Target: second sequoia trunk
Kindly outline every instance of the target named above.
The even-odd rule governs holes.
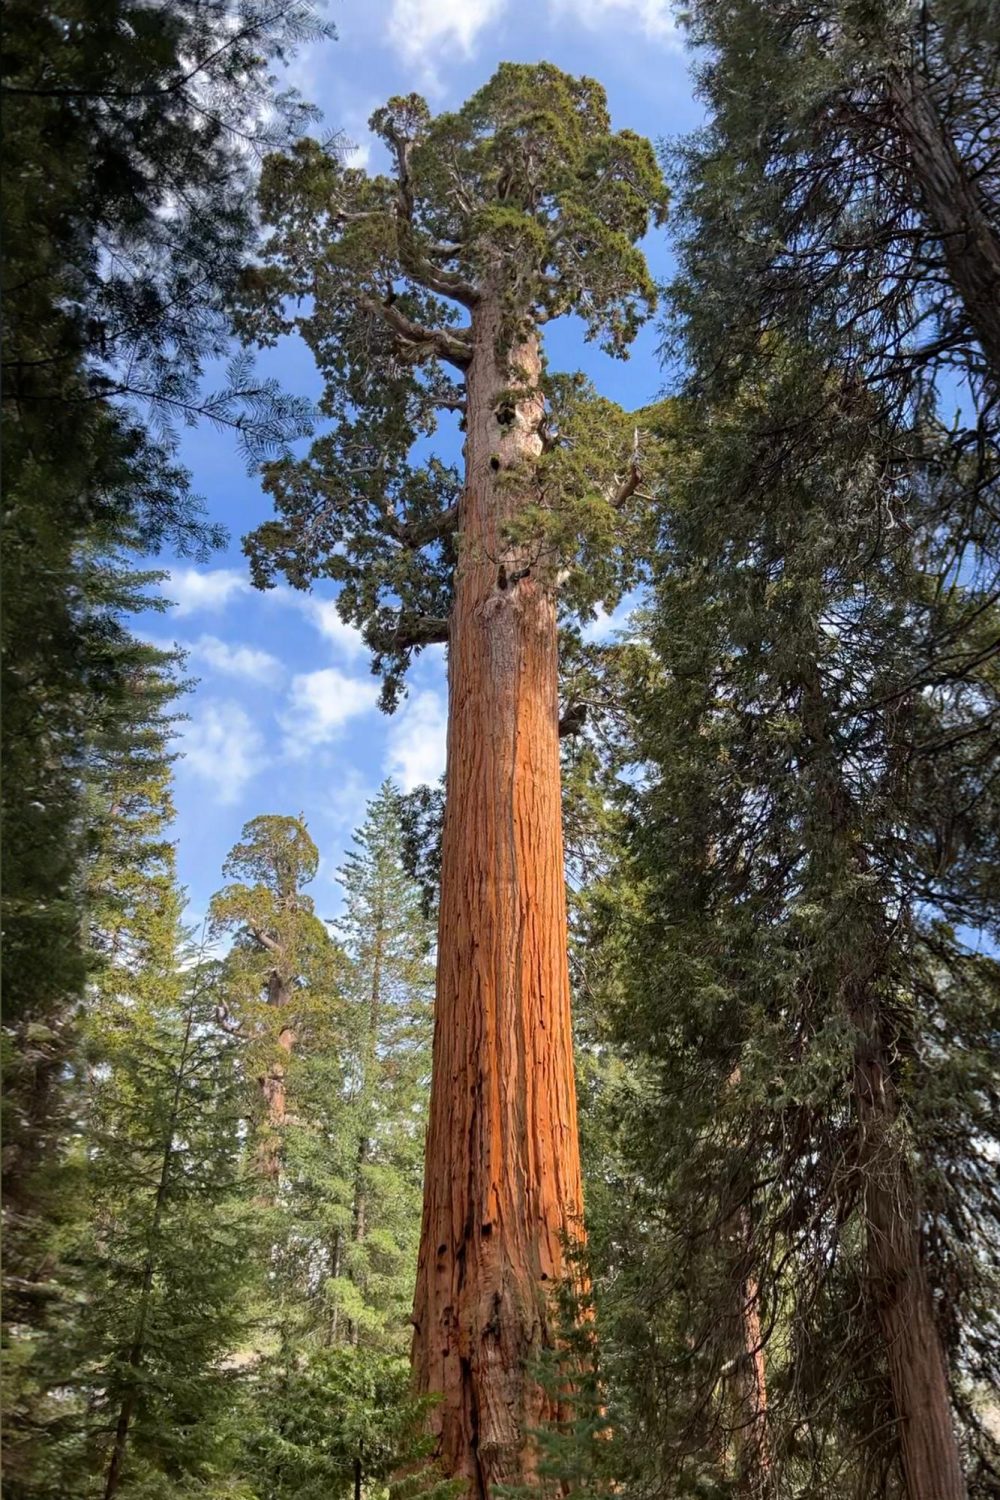
[[[442,1467],[482,1496],[531,1472],[528,1430],[549,1413],[547,1398],[530,1376],[531,1360],[554,1340],[549,1293],[566,1272],[565,1245],[581,1233],[582,1197],[573,1067],[560,792],[555,581],[526,544],[512,544],[504,527],[537,498],[531,470],[541,451],[542,399],[538,339],[528,334],[503,353],[499,304],[485,299],[474,315],[474,353],[468,375],[466,482],[460,513],[460,548],[450,640],[447,799],[443,838],[436,1016],[422,1234],[414,1317],[414,1365],[420,1391],[444,1394],[432,1417]]]

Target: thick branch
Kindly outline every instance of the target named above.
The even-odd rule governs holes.
[[[253,937],[265,950],[273,955],[280,955],[282,951],[281,945],[272,938],[264,931],[254,926],[250,926],[250,932]]]
[[[457,529],[458,519],[458,507],[457,502],[437,515],[413,522],[395,521],[392,528],[392,535],[404,545],[413,550],[418,550],[424,546],[454,534]]]
[[[605,488],[605,499],[616,510],[621,509],[630,498],[637,492],[642,479],[642,472],[639,460],[639,434],[636,428],[634,435],[633,448],[627,474],[622,478],[615,476]]]
[[[389,133],[396,162],[398,186],[396,212],[400,221],[399,244],[400,258],[404,271],[426,289],[460,302],[471,310],[479,300],[478,290],[457,273],[435,265],[427,258],[414,230],[414,201],[410,163],[413,141],[394,132]]]
[[[429,645],[447,643],[449,636],[449,619],[401,614],[397,617],[396,626],[369,634],[369,643],[376,650],[383,653],[398,652]]]
[[[384,321],[396,337],[397,350],[400,354],[419,357],[423,354],[442,358],[464,372],[471,361],[471,345],[467,336],[459,332],[438,328],[428,328],[407,317],[394,303],[381,301],[374,298],[362,298],[363,309]]]
[[[399,244],[401,265],[408,275],[427,290],[459,302],[471,310],[476,305],[480,297],[477,289],[458,274],[435,266],[420,253],[414,234],[401,232]]]
[[[968,320],[987,358],[993,389],[1000,389],[1000,237],[984,206],[978,186],[963,162],[926,83],[913,72],[891,75],[890,93],[899,129],[909,156],[910,173],[922,198],[925,218],[941,242],[945,263]]]

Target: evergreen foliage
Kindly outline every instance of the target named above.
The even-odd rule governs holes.
[[[319,854],[301,819],[264,815],[248,822],[225,864],[223,874],[238,877],[212,897],[209,914],[212,935],[233,934],[232,945],[216,981],[216,1015],[221,1028],[241,1040],[244,1074],[256,1081],[256,1101],[250,1108],[258,1136],[257,1161],[260,1172],[276,1186],[279,1177],[286,1117],[287,1070],[294,1065],[294,1051],[298,1044],[329,1050],[336,1047],[341,956],[303,887],[316,876]]]
[[[130,690],[117,704],[119,720],[93,747],[100,775],[91,782],[95,836],[82,897],[95,964],[72,1049],[62,1054],[61,1111],[45,1113],[51,1131],[40,1147],[29,1194],[7,1204],[9,1232],[5,1245],[5,1484],[13,1496],[179,1495],[217,1475],[232,1462],[230,1381],[219,1362],[239,1338],[249,1245],[240,1176],[240,1116],[231,1047],[214,1025],[203,969],[183,940],[172,847],[164,836],[172,814],[168,749],[175,686],[172,657],[124,638]]]
[[[3,651],[5,1059],[9,1121],[5,1162],[9,1237],[18,1234],[36,1158],[56,1133],[76,1011],[93,964],[81,915],[88,855],[104,835],[91,817],[107,794],[98,747],[124,723],[141,648],[123,624],[147,584],[127,560],[163,546],[199,556],[221,540],[221,528],[206,521],[175,458],[174,422],[202,415],[233,427],[252,453],[270,451],[304,426],[306,411],[236,361],[226,390],[214,395],[200,391],[203,368],[228,350],[225,298],[254,234],[250,186],[254,151],[293,138],[307,114],[293,96],[278,96],[270,65],[319,28],[311,5],[219,4],[74,1],[67,5],[13,3],[5,11],[3,60]]]
[[[458,111],[433,117],[419,95],[393,98],[372,116],[371,127],[391,152],[392,174],[376,176],[344,165],[336,151],[307,140],[265,162],[260,194],[263,216],[273,227],[261,265],[245,273],[243,326],[247,337],[266,343],[295,328],[310,348],[325,381],[324,411],[332,423],[305,459],[281,458],[264,471],[279,514],[245,541],[256,583],[268,587],[277,571],[301,589],[320,576],[339,581],[338,607],[344,619],[362,629],[384,683],[384,706],[395,705],[409,659],[431,642],[445,639],[451,605],[460,475],[443,457],[416,458],[413,447],[466,408],[463,375],[471,357],[469,314],[493,293],[503,302],[503,342],[569,312],[585,319],[589,337],[621,356],[655,303],[655,291],[636,240],[664,214],[666,192],[649,143],[629,131],[611,133],[603,90],[593,79],[572,79],[551,65],[506,65]],[[575,375],[546,381],[549,406],[543,452],[533,479],[538,501],[520,517],[518,536],[538,558],[558,557],[565,569],[564,598],[585,612],[602,600],[612,608],[629,577],[628,519],[621,509],[638,484],[639,434],[627,415]]]
[[[641,696],[636,752],[646,783],[632,795],[631,860],[624,867],[623,983],[614,1008],[616,1033],[638,1065],[627,1112],[642,1239],[630,1245],[615,1295],[622,1298],[645,1404],[656,1402],[661,1461],[670,1473],[730,1472],[747,1419],[738,1417],[730,1374],[751,1311],[768,1358],[768,1416],[776,1481],[790,1493],[900,1493],[898,1391],[891,1390],[888,1327],[903,1286],[927,1277],[973,1494],[989,1494],[997,1458],[976,1410],[996,1381],[995,1037],[998,998],[995,769],[997,696],[994,585],[965,549],[959,506],[946,504],[953,477],[932,417],[911,434],[927,465],[905,484],[893,461],[897,445],[875,399],[843,388],[819,358],[769,348],[759,370],[727,400],[692,408],[677,434],[669,511],[664,513],[651,637],[658,669]],[[752,500],[788,412],[815,411],[807,466],[771,465],[766,509]],[[916,1235],[913,1265],[888,1272],[879,1251],[904,1231],[887,1223],[887,1204]]]
[[[339,873],[344,907],[327,923],[308,894],[322,857],[301,816],[259,815],[243,826],[196,951],[176,879],[170,782],[184,658],[144,643],[129,623],[167,576],[142,564],[161,547],[201,558],[221,539],[176,462],[177,424],[208,418],[264,466],[278,515],[245,540],[255,583],[335,581],[342,618],[362,631],[391,709],[415,653],[452,635],[469,477],[449,458],[470,426],[472,356],[493,353],[489,438],[536,423],[495,484],[497,599],[528,578],[558,604],[563,823],[588,1245],[565,1244],[566,1282],[524,1295],[494,1347],[535,1351],[507,1386],[463,1385],[480,1485],[489,1494],[719,1500],[942,1500],[913,1450],[935,1426],[957,1450],[947,1500],[997,1495],[1000,945],[998,469],[1000,462],[1000,37],[994,7],[960,0],[692,0],[686,12],[707,123],[662,160],[679,187],[678,275],[668,293],[663,347],[682,375],[678,397],[629,414],[581,377],[525,368],[548,321],[573,313],[601,348],[621,356],[657,300],[638,242],[663,219],[667,190],[650,144],[610,125],[602,87],[544,64],[506,64],[461,108],[434,116],[419,95],[393,98],[371,118],[391,161],[385,175],[350,168],[339,145],[300,138],[313,112],[273,76],[298,43],[325,33],[309,0],[70,0],[7,5],[4,59],[4,1481],[13,1500],[455,1500],[468,1489],[433,1462],[434,1400],[415,1396],[408,1358],[421,1222],[445,787],[377,791]],[[237,356],[214,394],[205,374],[230,353],[232,308],[247,342],[300,333],[323,375],[325,428],[307,454],[284,451],[310,414]],[[494,1472],[480,1450],[480,1390],[522,1403],[525,1376],[544,1422]],[[640,582],[650,589],[626,639],[595,646],[581,626]],[[500,1328],[500,1294],[462,1329],[463,1346]],[[258,208],[270,231],[256,257]]]

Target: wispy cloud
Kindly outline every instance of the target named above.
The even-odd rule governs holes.
[[[336,668],[327,668],[295,676],[292,682],[286,711],[283,717],[287,753],[294,758],[305,754],[309,748],[328,742],[336,737],[351,719],[374,708],[379,694],[377,684],[370,678],[354,678]]]
[[[333,645],[341,659],[354,661],[367,657],[368,649],[358,628],[343,621],[338,612],[335,598],[321,598],[314,594],[283,586],[278,586],[262,595],[266,601],[298,611],[321,636]]]
[[[424,689],[411,697],[397,715],[389,733],[385,768],[399,783],[404,792],[409,792],[422,783],[435,784],[445,769],[447,716],[444,698],[436,692]]]
[[[599,605],[594,619],[584,625],[581,632],[583,639],[588,642],[604,644],[611,641],[621,632],[627,631],[630,625],[631,617],[639,601],[636,593],[626,596],[611,614]]]
[[[181,567],[172,569],[163,586],[164,596],[175,603],[174,616],[186,616],[201,612],[220,613],[234,597],[249,591],[250,585],[242,573],[235,569],[200,569],[193,567]]]
[[[360,631],[355,626],[345,623],[338,613],[335,599],[320,599],[307,595],[301,603],[307,618],[326,640],[330,641],[337,649],[340,654],[351,661],[367,656],[368,650]]]
[[[437,74],[434,64],[441,57],[457,49],[467,58],[473,55],[480,35],[488,25],[503,13],[502,0],[393,0],[388,24],[390,37],[396,49],[407,62],[422,65],[429,81],[436,84]]]
[[[255,683],[274,686],[284,678],[284,668],[280,660],[268,652],[243,644],[226,642],[213,635],[202,635],[195,641],[184,645],[194,663],[203,663],[216,673]]]
[[[185,728],[181,741],[182,765],[210,787],[216,800],[227,805],[237,802],[245,786],[267,763],[263,737],[246,710],[233,700],[209,702],[198,709],[198,717]]]
[[[648,38],[679,47],[682,41],[675,17],[673,0],[551,0],[552,13],[558,18],[570,18],[592,30],[598,30],[613,26],[619,29],[626,28],[633,34],[636,27]]]
[[[333,831],[340,835],[347,834],[360,826],[364,819],[367,802],[375,796],[377,789],[358,768],[348,766],[332,785],[325,789],[320,811]],[[338,861],[334,860],[326,872],[331,881],[335,881]]]

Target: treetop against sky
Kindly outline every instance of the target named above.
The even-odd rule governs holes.
[[[189,651],[188,674],[196,680],[180,730],[176,793],[180,875],[189,890],[191,916],[201,918],[225,856],[242,821],[258,812],[303,812],[322,855],[314,891],[319,916],[334,916],[341,900],[335,873],[348,835],[384,775],[392,775],[404,790],[438,778],[445,765],[444,647],[430,646],[409,670],[408,695],[389,718],[378,709],[379,690],[361,634],[338,618],[332,583],[301,594],[282,584],[265,594],[252,589],[240,539],[274,514],[257,476],[245,474],[233,438],[204,426],[184,432],[181,453],[213,517],[229,529],[229,547],[202,565],[166,557],[163,593],[178,606],[165,617],[145,620],[141,629],[161,641],[175,640]],[[290,79],[324,111],[319,133],[338,131],[354,146],[349,165],[382,172],[390,166],[385,146],[367,129],[371,112],[393,95],[421,92],[433,114],[458,107],[506,61],[549,61],[568,74],[595,77],[607,91],[611,125],[657,140],[682,134],[698,120],[685,58],[666,0],[550,0],[501,6],[493,0],[381,0],[376,5],[333,8],[339,39],[307,47],[293,62]],[[655,322],[641,329],[626,363],[603,352],[577,318],[561,317],[544,327],[544,348],[552,370],[580,370],[627,410],[646,405],[663,389]],[[310,352],[292,335],[259,356],[260,367],[289,391],[318,399],[321,385]],[[654,279],[662,279],[670,267],[666,232],[649,233],[643,246]],[[434,442],[446,462],[458,458],[458,424],[444,420]],[[604,636],[626,619],[627,603],[610,620],[602,610],[586,630]]]

